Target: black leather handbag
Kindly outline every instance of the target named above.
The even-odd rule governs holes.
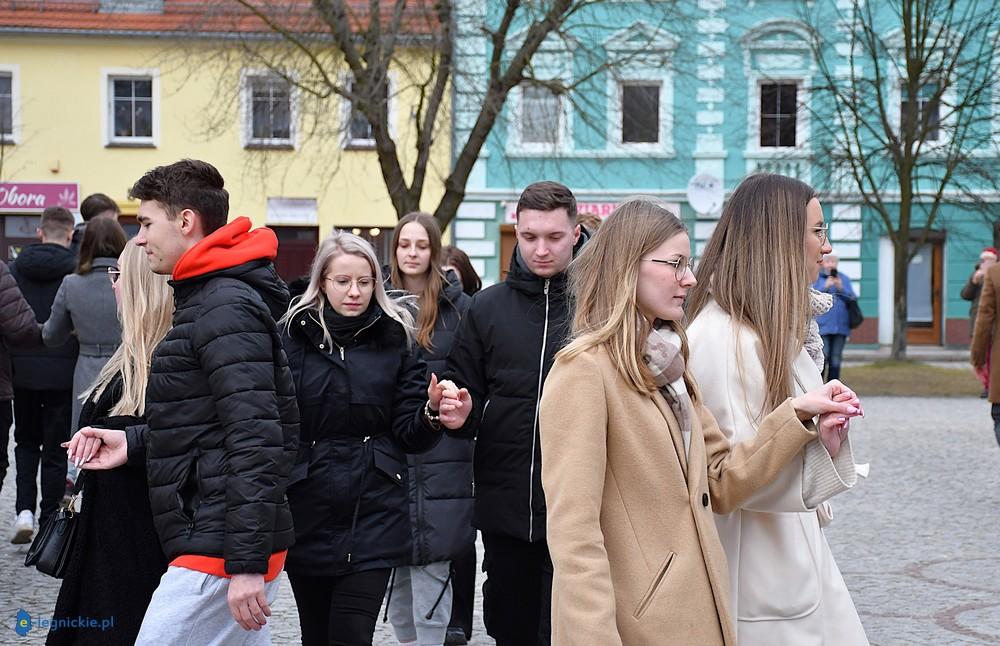
[[[38,571],[56,578],[63,578],[72,550],[77,531],[80,514],[75,508],[85,479],[85,471],[80,471],[72,495],[69,500],[62,504],[57,512],[48,518],[29,548],[25,560],[25,566],[35,566]]]
[[[860,326],[864,320],[864,316],[856,299],[846,299],[845,298],[849,321],[849,327],[853,330]]]

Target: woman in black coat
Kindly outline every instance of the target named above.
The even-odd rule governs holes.
[[[53,620],[82,617],[113,621],[110,626],[86,627],[61,626],[48,632],[47,645],[133,645],[151,597],[168,565],[153,525],[145,468],[126,465],[109,470],[82,471],[82,507],[73,549],[57,600]],[[116,266],[108,269],[108,277],[113,283],[122,329],[122,343],[92,383],[80,413],[80,427],[95,426],[123,431],[144,424],[145,395],[150,359],[154,350],[170,328],[174,297],[166,277],[151,273],[143,250],[128,242]],[[84,462],[96,452],[99,440],[86,440],[78,433],[68,445],[71,462]]]
[[[403,305],[390,299],[383,288],[381,272],[371,245],[357,236],[337,231],[319,245],[306,290],[283,318],[285,348],[294,379],[301,419],[299,454],[289,480],[287,491],[297,538],[287,557],[286,569],[296,599],[304,646],[335,644],[371,644],[377,614],[393,567],[408,564],[412,552],[405,453],[426,451],[440,440],[440,427],[460,428],[472,406],[467,392],[426,377],[426,366],[412,340],[412,317]]]
[[[434,644],[466,643],[465,626],[449,630],[453,604],[452,561],[474,551],[475,533],[471,523],[473,495],[473,440],[446,436],[433,449],[421,454],[408,456],[411,530],[414,544],[410,567],[397,568],[393,574],[388,613],[400,643]],[[416,338],[431,374],[443,372],[455,332],[471,301],[454,271],[446,275],[441,271],[442,256],[441,231],[433,217],[425,213],[410,213],[399,220],[393,239],[390,276],[394,288],[416,296],[418,309]]]

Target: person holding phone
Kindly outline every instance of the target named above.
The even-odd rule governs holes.
[[[819,275],[813,285],[814,290],[834,295],[832,306],[827,312],[818,316],[817,321],[823,342],[825,371],[825,379],[839,379],[842,365],[842,355],[847,339],[851,332],[847,300],[857,300],[850,278],[838,271],[839,258],[831,252],[824,256]]]

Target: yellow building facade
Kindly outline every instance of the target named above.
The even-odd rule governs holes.
[[[291,252],[295,272],[301,271],[302,256],[335,227],[354,229],[373,241],[383,257],[396,219],[363,117],[352,116],[350,104],[343,98],[315,99],[245,58],[226,41],[132,34],[8,34],[0,40],[0,113],[5,104],[11,112],[3,135],[0,192],[4,259],[15,253],[39,212],[40,203],[3,202],[3,191],[29,193],[32,185],[53,184],[64,192],[77,185],[76,206],[88,193],[104,192],[120,203],[124,215],[134,215],[137,205],[126,196],[131,185],[148,169],[186,157],[212,162],[222,173],[231,197],[231,217],[243,215],[277,230],[286,256]],[[412,104],[419,97],[403,75],[419,74],[429,63],[425,54],[414,48],[403,65],[390,73],[389,123],[401,153],[413,150]],[[436,139],[423,199],[424,209],[432,209],[443,192],[442,180],[448,169],[450,133],[445,122]]]

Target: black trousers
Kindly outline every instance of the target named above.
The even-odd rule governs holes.
[[[8,449],[10,433],[10,429],[13,423],[13,412],[11,400],[0,400],[0,450],[0,481],[0,487],[1,489],[9,467]]]
[[[57,510],[66,490],[67,452],[60,444],[69,440],[72,408],[72,390],[36,390],[15,388],[14,411],[15,426],[16,498],[16,509],[18,513],[24,510],[35,511],[38,498],[36,479],[41,461],[41,505],[40,524]]]
[[[496,640],[497,646],[549,646],[551,629],[551,596],[553,567],[545,541],[532,543],[501,534],[482,532],[485,550],[483,567],[488,576],[483,586],[483,603],[484,621],[488,634]]]
[[[475,596],[476,568],[477,557],[475,541],[465,553],[452,560],[452,567],[454,572],[452,581],[453,591],[452,612],[449,627],[462,629],[467,639],[471,637]]]
[[[386,591],[391,569],[376,569],[339,576],[308,576],[288,574],[298,610],[303,646],[371,646],[376,620]]]

